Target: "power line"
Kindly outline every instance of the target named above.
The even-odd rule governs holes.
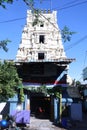
[[[79,2],[75,0],[74,1],[68,2],[62,6],[64,6],[68,5]]]
[[[87,35],[83,37],[76,42],[67,47],[65,50],[66,51],[72,48],[83,41],[83,40],[87,39]]]
[[[87,39],[87,35],[85,36],[76,42],[67,47],[68,48],[64,50],[66,51],[70,49],[78,44],[84,40]],[[23,19],[25,19],[25,17],[21,18],[13,19],[9,20],[0,22],[0,23],[4,23],[17,21]],[[87,1],[83,1],[85,2],[82,2],[69,6],[62,8],[58,9],[60,10],[65,9],[75,6],[76,6],[80,4],[87,3]],[[41,16],[39,15],[43,16],[46,20],[48,20],[48,22],[50,22],[50,24],[51,24],[57,29],[55,25],[51,23],[45,16],[41,14],[38,15]],[[75,2],[74,0],[73,2]],[[69,4],[70,4],[70,3],[69,2]]]
[[[13,22],[24,19],[27,17],[22,17],[24,18],[19,18],[7,20],[5,21],[1,21],[0,23],[4,23]]]
[[[66,52],[68,50],[72,48],[73,47],[81,42],[87,38],[87,35],[82,38],[76,42],[67,47],[67,49],[65,49]],[[25,17],[22,18],[17,18],[17,19],[11,19],[12,20],[2,21],[2,22],[0,22],[0,23],[14,22],[14,21],[21,20],[21,19],[25,19]],[[49,21],[43,14],[39,14],[39,16],[43,16],[46,20],[48,20],[48,22],[50,22],[50,24],[52,24],[56,29],[58,29],[54,24]],[[84,1],[84,2],[78,3],[78,4],[81,4],[87,2],[87,1]],[[68,8],[72,6],[68,6]],[[77,4],[74,4],[74,5],[77,5]],[[64,8],[62,8],[63,10]],[[67,8],[67,7],[64,7]],[[72,5],[73,6],[73,5]]]
[[[58,9],[59,11],[62,10],[70,8],[76,6],[87,3],[87,0],[76,4],[74,4],[72,5],[59,8],[56,7],[56,8],[53,9]],[[0,23],[1,23],[14,22],[20,20],[25,19],[25,17],[20,17],[22,18],[10,19],[12,20],[1,21]],[[67,3],[65,4],[71,4],[71,2]],[[75,2],[73,1],[72,1],[73,3]]]
[[[72,5],[59,8],[55,7],[57,8],[52,8],[55,9],[56,9],[60,11],[61,10],[67,9],[73,7],[83,4],[87,3],[87,1],[82,1],[84,2],[80,2],[76,4],[72,4]]]

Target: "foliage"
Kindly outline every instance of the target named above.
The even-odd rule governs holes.
[[[24,102],[24,94],[23,87],[21,85],[19,96],[19,101],[20,103]]]
[[[53,87],[54,88],[49,88],[44,85],[41,86],[36,88],[37,87],[24,88],[25,89],[32,91],[30,92],[43,93],[45,95],[53,95],[57,98],[61,98],[62,90],[62,89],[61,85]]]
[[[26,4],[27,5],[28,5],[31,10],[34,11],[34,0],[23,0]]]
[[[25,88],[24,86],[24,89],[32,92],[33,94],[33,92],[36,93],[41,93],[45,95],[49,94],[48,93],[48,90],[46,86],[44,85],[43,85],[39,87],[29,87]]]
[[[39,19],[40,10],[34,10],[33,16],[34,14],[34,20],[32,25],[34,26],[41,22]]]
[[[47,93],[47,87],[44,85],[41,86],[37,88],[37,92],[40,92],[46,95]]]
[[[4,63],[0,62],[0,102],[7,101],[7,100],[15,95],[17,88],[17,87],[21,82],[21,80],[18,76],[16,68],[13,63],[14,62],[9,62],[6,61],[2,62]]]
[[[6,53],[8,51],[7,44],[12,41],[9,40],[8,39],[0,41],[0,50],[2,48]]]
[[[66,25],[61,31],[63,41],[66,42],[71,40],[72,35],[76,33],[77,32],[74,32],[70,31],[68,27]]]
[[[62,89],[61,85],[57,86],[56,86],[52,88],[47,90],[49,95],[53,95],[57,98],[60,98],[60,94],[62,93]]]
[[[0,0],[0,6],[3,6],[1,7],[6,8],[5,3],[12,3],[14,1],[12,0]]]
[[[80,81],[76,81],[76,86],[80,86],[81,84],[81,82]]]
[[[13,0],[0,0],[0,6],[3,6],[1,7],[6,8],[5,4],[7,3],[11,4],[15,1]],[[34,3],[34,0],[23,0],[29,7],[33,7]]]
[[[77,86],[82,99],[84,99],[84,94],[85,86],[80,84]]]

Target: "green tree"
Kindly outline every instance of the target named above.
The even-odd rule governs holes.
[[[0,0],[0,6],[3,6],[1,7],[6,8],[6,3],[12,4],[14,1],[15,0]],[[30,8],[34,6],[34,0],[23,0]],[[42,0],[40,0],[40,1],[41,1]]]
[[[8,51],[7,44],[11,41],[7,39],[5,40],[0,41],[0,49],[3,49],[6,53]]]
[[[17,89],[18,89],[18,97],[19,101],[18,101],[20,105],[23,101],[24,103],[24,87],[21,83]]]
[[[4,62],[0,62],[0,102],[6,101],[10,98],[14,96],[17,92],[17,89],[20,84],[21,84],[21,80],[18,76],[18,74],[15,66],[13,62],[9,62],[5,61]]]
[[[81,84],[81,83],[78,79],[76,82],[76,86],[80,86]]]
[[[62,38],[64,42],[70,41],[73,34],[77,33],[76,32],[70,31],[70,29],[66,26],[64,26],[64,27],[61,31]]]

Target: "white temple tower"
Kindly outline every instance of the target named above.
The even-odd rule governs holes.
[[[57,11],[52,11],[51,13],[48,9],[48,11],[45,10],[40,12],[38,19],[38,23],[34,25],[36,18],[35,20],[35,15],[30,11],[32,10],[28,10],[27,13],[27,17],[26,24],[24,27],[22,34],[21,42],[20,42],[16,57],[16,63],[20,63],[20,66],[17,66],[18,71],[19,75],[23,80],[23,82],[34,83],[39,83],[43,84],[50,83],[54,84],[55,81],[67,67],[73,60],[74,59],[68,59],[65,54],[64,47],[63,47],[61,35],[60,30],[57,23]]]
[[[31,11],[29,9],[27,12],[27,21],[26,25],[25,25],[22,33],[22,37],[16,57],[16,61],[29,61],[27,62],[33,61],[37,61],[41,60],[48,61],[64,59],[66,59],[66,57],[62,43],[61,34],[60,35],[60,30],[57,23],[57,12],[55,11],[52,12],[48,11],[42,11],[39,17],[39,22],[34,27],[33,24],[35,18]]]

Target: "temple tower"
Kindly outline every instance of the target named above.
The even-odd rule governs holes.
[[[48,11],[42,11],[39,16],[39,21],[34,27],[34,21],[35,17],[29,9],[27,12],[27,22],[23,29],[21,42],[20,42],[18,51],[16,57],[16,61],[29,61],[27,62],[34,61],[39,61],[43,60],[46,61],[50,61],[62,59],[66,59],[66,57],[62,43],[61,34],[60,35],[60,30],[57,23],[57,12],[55,11],[52,12]]]
[[[21,42],[20,42],[16,57],[16,62],[20,63],[20,67],[18,66],[17,65],[19,76],[23,78],[23,82],[34,83],[39,83],[43,84],[50,83],[54,83],[58,76],[59,77],[63,71],[67,68],[68,64],[72,62],[72,59],[68,59],[66,56],[62,42],[61,33],[57,23],[57,11],[52,11],[51,13],[48,9],[48,11],[45,10],[40,12],[38,16],[38,22],[35,16],[36,15],[32,13],[31,10],[28,10],[27,13],[27,17],[26,24],[23,29],[22,34]]]

